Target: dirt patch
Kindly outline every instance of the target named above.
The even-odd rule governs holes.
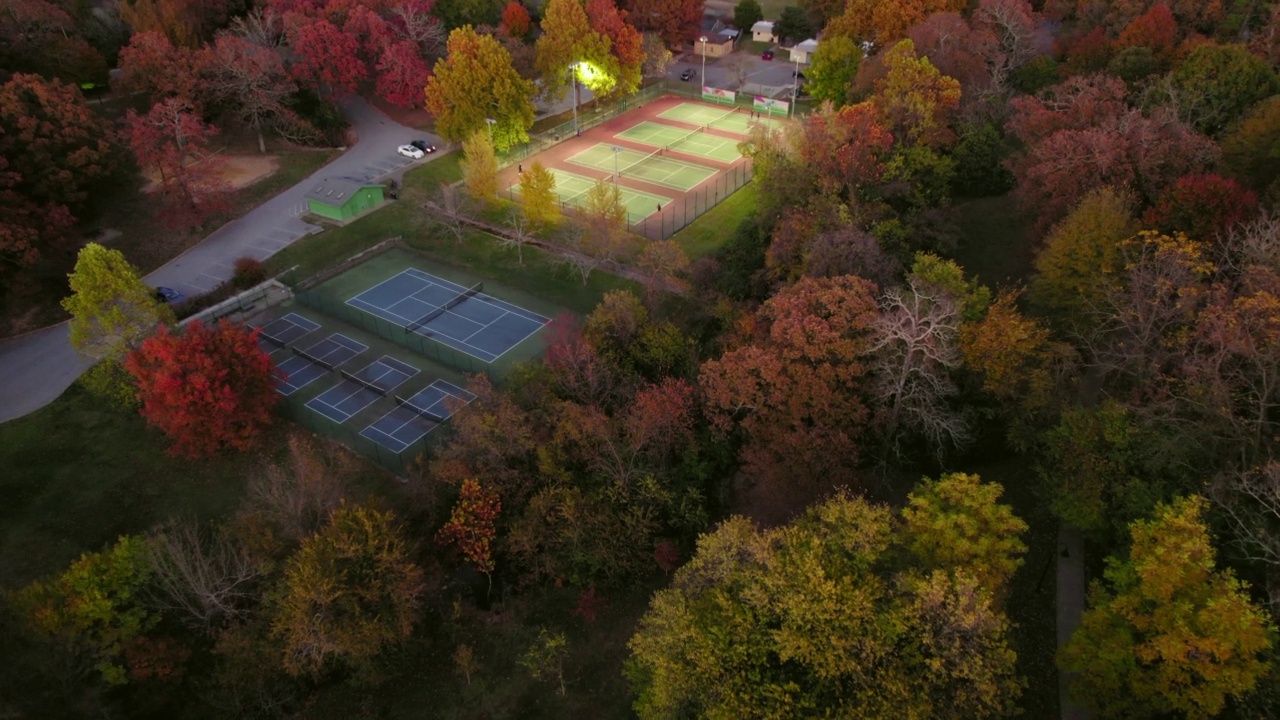
[[[280,161],[278,157],[273,155],[217,155],[202,161],[212,163],[224,189],[229,190],[238,190],[253,184],[275,173],[279,167]],[[142,192],[151,193],[159,186],[159,176],[154,173],[146,173],[149,183]]]

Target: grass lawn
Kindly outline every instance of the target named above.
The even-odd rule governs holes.
[[[431,195],[423,188],[434,180],[406,174],[406,191],[399,200],[343,227],[331,228],[298,241],[266,261],[270,272],[280,272],[298,265],[298,277],[303,278],[336,264],[377,243],[397,236],[432,262],[453,266],[525,291],[578,313],[589,313],[607,291],[628,288],[639,294],[644,293],[638,283],[601,271],[593,272],[585,286],[573,271],[548,253],[532,248],[524,248],[524,265],[519,264],[515,249],[505,248],[489,235],[473,231],[466,233],[460,244],[443,228],[430,222],[420,204]],[[430,178],[448,175],[437,170]]]
[[[198,461],[172,457],[165,452],[168,444],[159,432],[147,427],[140,416],[102,409],[100,401],[74,385],[52,404],[28,416],[0,425],[0,486],[0,544],[0,589],[14,589],[45,575],[60,571],[83,552],[100,549],[123,534],[142,532],[171,517],[211,519],[225,515],[237,504],[245,477],[261,465],[267,453],[274,453],[281,443],[274,435],[265,439],[263,452]]]
[[[977,275],[982,282],[992,287],[1011,287],[1026,282],[1031,272],[1034,249],[1029,239],[1029,224],[1010,195],[964,201],[955,205],[962,239],[956,251],[956,259],[967,272]]]
[[[404,188],[428,191],[434,191],[441,185],[451,184],[462,179],[462,171],[460,165],[462,153],[459,149],[440,155],[425,163],[406,171],[403,182]]]
[[[755,211],[757,195],[756,185],[749,183],[689,225],[675,234],[672,239],[678,242],[693,262],[716,251],[733,232],[742,220],[748,217]]]
[[[102,214],[92,224],[89,240],[101,229],[119,230],[120,235],[106,244],[120,251],[146,275],[196,244],[220,225],[245,213],[300,181],[324,165],[337,154],[336,150],[292,150],[275,151],[280,160],[279,168],[270,176],[228,195],[230,210],[208,223],[204,229],[179,232],[168,230],[155,216],[153,198],[141,192],[141,183],[134,187],[121,187],[114,196],[101,200]],[[28,282],[7,297],[0,297],[0,338],[57,323],[68,318],[59,303],[68,293],[66,276],[74,267],[77,245],[59,253],[50,253],[38,266],[26,272]]]

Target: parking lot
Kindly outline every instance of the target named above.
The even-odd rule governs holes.
[[[667,78],[673,82],[681,82],[681,74],[691,69],[696,73],[688,82],[691,86],[701,84],[779,99],[789,99],[793,90],[795,64],[788,61],[789,53],[776,47],[773,61],[763,61],[758,53],[741,51],[735,52],[724,58],[707,58],[705,65],[705,77],[702,76],[703,66],[702,58],[694,53],[684,53],[667,69]],[[808,66],[800,64],[801,73]]]

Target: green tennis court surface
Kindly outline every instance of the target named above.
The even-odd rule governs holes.
[[[705,125],[713,129],[744,135],[748,135],[751,124],[763,123],[771,127],[778,127],[782,124],[776,121],[762,118],[752,119],[750,111],[738,109],[727,113],[722,108],[712,108],[692,103],[681,103],[659,114],[658,117],[699,125]]]
[[[704,157],[726,163],[737,161],[741,156],[737,148],[737,141],[705,133],[701,129],[690,131],[650,121],[644,121],[614,136],[646,145]]]
[[[671,201],[671,198],[644,192],[619,185],[620,194],[628,214],[628,222],[633,224],[658,211],[658,206],[664,206]],[[552,168],[548,170],[555,176],[555,191],[561,202],[578,208],[585,202],[586,192],[596,184],[596,180]],[[518,194],[520,190],[518,183],[509,188],[510,192]]]
[[[616,153],[611,145],[597,144],[569,158],[567,162],[606,171],[612,173],[616,167],[622,177],[632,177],[685,192],[717,173],[716,169],[663,157],[656,153],[645,153],[620,147]]]

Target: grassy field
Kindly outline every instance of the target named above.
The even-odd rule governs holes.
[[[696,260],[714,253],[733,232],[742,220],[751,215],[755,209],[757,191],[755,184],[748,184],[676,234],[671,238],[679,243],[691,260]]]

